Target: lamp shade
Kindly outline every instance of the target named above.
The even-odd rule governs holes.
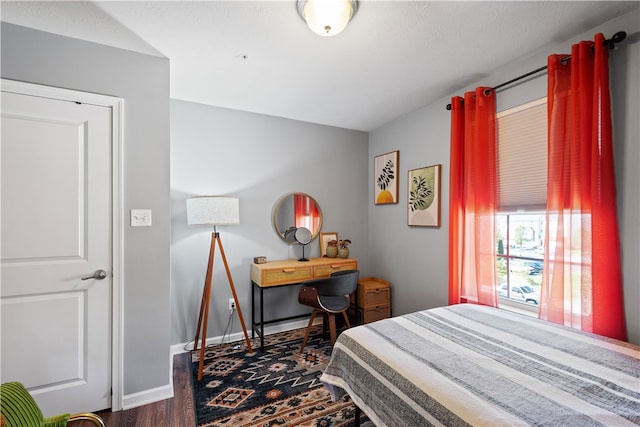
[[[311,30],[315,33],[321,36],[333,36],[338,34],[343,31],[357,10],[357,1],[353,0],[298,0],[297,5],[299,15],[304,19]]]
[[[207,224],[212,225],[235,224],[239,224],[239,199],[232,197],[205,196],[187,199],[187,221],[188,225],[202,225]]]

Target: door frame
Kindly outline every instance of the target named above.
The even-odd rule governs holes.
[[[112,178],[111,182],[112,192],[111,196],[112,210],[112,301],[111,314],[112,318],[111,355],[111,410],[117,411],[122,409],[123,401],[123,270],[123,235],[124,231],[123,196],[123,141],[124,99],[115,97],[11,80],[2,78],[0,82],[0,91],[33,96],[83,103],[111,108],[111,132]]]

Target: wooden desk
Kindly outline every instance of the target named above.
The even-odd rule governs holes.
[[[265,289],[294,285],[313,279],[328,277],[334,272],[344,270],[358,270],[358,263],[356,259],[328,258],[322,258],[312,258],[307,262],[302,262],[295,260],[274,261],[261,264],[251,263],[251,292],[252,338],[257,333],[260,337],[260,349],[264,352],[264,325],[272,323],[310,316],[308,314],[300,315],[274,319],[264,320],[264,303],[263,294]],[[259,290],[259,321],[256,321],[256,315],[255,298],[256,290]]]

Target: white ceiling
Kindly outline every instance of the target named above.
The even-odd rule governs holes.
[[[102,1],[96,2],[2,1],[0,12],[3,21],[64,35],[169,58],[171,74],[171,98],[358,130],[369,131],[400,116],[463,88],[503,65],[530,53],[551,42],[559,42],[640,6],[639,1],[550,1],[536,2],[514,1],[385,1],[361,0],[356,14],[344,32],[334,37],[320,37],[311,32],[296,13],[296,1],[236,1]]]

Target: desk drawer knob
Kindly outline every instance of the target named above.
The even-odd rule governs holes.
[[[283,272],[286,273],[295,272],[295,269],[291,268],[292,269],[283,269]]]

